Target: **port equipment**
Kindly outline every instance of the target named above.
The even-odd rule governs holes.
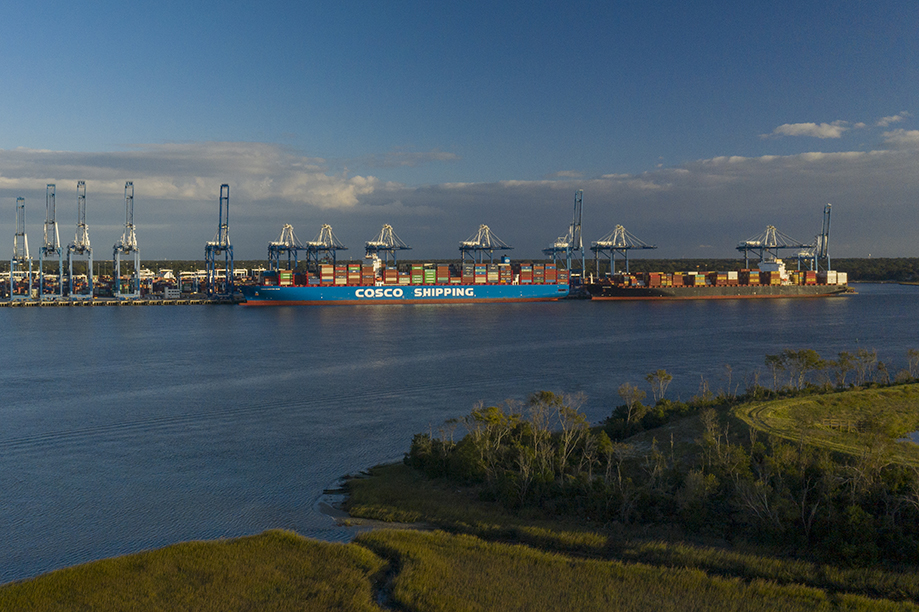
[[[269,270],[276,271],[280,269],[280,262],[282,254],[287,254],[287,269],[296,269],[298,262],[298,251],[307,249],[295,235],[292,225],[285,224],[277,241],[269,242],[268,248]],[[293,262],[293,268],[291,268],[291,262]]]
[[[579,278],[583,278],[585,267],[585,251],[582,238],[581,227],[583,190],[578,190],[575,195],[573,218],[566,235],[558,238],[549,248],[543,249],[543,253],[551,257],[557,265],[559,259],[564,258],[569,274],[569,280],[576,278],[572,273],[573,269],[572,264],[577,261],[576,257],[580,252],[580,273]]]
[[[621,225],[616,225],[614,230],[599,240],[591,243],[591,250],[595,255],[595,263],[598,276],[600,275],[600,259],[602,254],[608,258],[610,266],[610,275],[615,275],[615,255],[619,254],[625,261],[625,272],[629,274],[629,251],[639,249],[657,249],[656,245],[647,244],[630,233]]]
[[[321,226],[319,234],[313,241],[307,242],[305,250],[307,254],[307,267],[309,270],[311,263],[317,266],[322,262],[326,262],[334,265],[337,260],[337,251],[348,249],[338,239],[334,234],[330,225],[325,224]]]
[[[10,299],[31,299],[33,286],[33,275],[32,260],[29,253],[27,236],[25,230],[25,198],[18,197],[16,201],[16,231],[14,237],[13,255],[10,264]],[[20,278],[27,274],[28,284],[28,292],[24,295],[15,293],[15,279],[18,271]]]
[[[63,252],[60,241],[58,227],[56,221],[55,184],[46,184],[46,218],[44,226],[43,244],[40,248],[39,257],[39,300],[44,299],[45,281],[46,276],[44,266],[45,257],[57,256],[58,262],[58,273],[57,280],[59,297],[63,297]]]
[[[759,256],[759,261],[769,261],[780,258],[780,250],[785,249],[811,249],[814,245],[803,244],[783,233],[777,230],[775,226],[769,225],[764,232],[747,240],[740,242],[736,248],[744,253],[745,268],[749,268],[749,255],[751,251]]]
[[[386,265],[391,256],[394,267],[396,264],[396,251],[403,250],[410,250],[411,248],[395,234],[391,225],[384,224],[379,235],[374,239],[365,243],[365,247],[366,253],[365,258],[370,259],[375,256],[379,259],[379,254],[383,253],[382,262]]]
[[[464,263],[468,253],[473,263],[477,258],[480,263],[484,261],[484,254],[488,254],[490,262],[493,262],[494,252],[502,250],[510,250],[513,248],[505,243],[492,233],[490,229],[487,225],[481,224],[476,234],[471,235],[466,241],[460,242],[459,249],[461,253],[461,259]]]
[[[801,269],[802,262],[806,262],[812,271],[819,271],[821,268],[821,260],[825,262],[824,270],[831,270],[831,262],[828,249],[830,230],[831,204],[827,203],[824,209],[822,233],[816,236],[813,244],[808,248],[797,253],[798,265],[798,269]]]
[[[207,275],[207,293],[211,296],[231,296],[233,292],[234,271],[233,266],[233,248],[230,242],[228,226],[229,212],[229,184],[221,184],[220,189],[218,227],[217,233],[214,240],[206,243],[205,252]],[[216,266],[217,258],[223,254],[225,271],[222,293],[218,291],[218,282]]]
[[[77,184],[77,223],[74,241],[69,244],[67,250],[67,255],[69,286],[69,293],[71,297],[75,297],[73,275],[73,255],[87,256],[87,288],[85,294],[78,294],[93,298],[93,260],[88,228],[85,217],[86,186],[84,181],[80,180]]]
[[[126,181],[125,186],[125,229],[121,240],[115,244],[113,249],[114,269],[114,289],[115,297],[132,298],[140,296],[140,281],[139,277],[140,265],[139,249],[136,237],[134,221],[134,186],[132,181]],[[121,255],[134,254],[134,274],[132,284],[128,292],[121,293]]]

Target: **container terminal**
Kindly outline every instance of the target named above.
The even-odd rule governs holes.
[[[56,213],[56,184],[46,185],[46,213],[37,266],[28,249],[24,198],[17,198],[13,255],[7,272],[0,272],[0,307],[180,305],[191,304],[330,304],[498,302],[571,299],[699,299],[721,297],[800,297],[838,294],[847,291],[846,273],[831,271],[828,251],[830,204],[825,206],[823,231],[810,245],[794,241],[771,226],[761,235],[740,243],[737,249],[744,254],[745,268],[729,272],[637,273],[629,272],[629,251],[657,248],[636,238],[620,225],[590,246],[596,261],[588,274],[581,230],[582,190],[575,192],[573,219],[566,233],[543,250],[546,260],[514,262],[503,252],[512,249],[485,225],[459,245],[460,258],[455,263],[398,263],[397,254],[412,249],[386,224],[375,238],[366,242],[364,262],[338,262],[338,252],[348,249],[325,224],[314,241],[300,242],[290,224],[283,225],[279,238],[268,243],[267,268],[257,264],[247,268],[235,268],[229,233],[229,184],[220,185],[217,233],[205,246],[204,269],[176,272],[171,269],[149,270],[142,267],[134,215],[134,182],[126,181],[124,196],[125,220],[123,235],[112,247],[112,259],[94,263],[86,216],[86,182],[77,181],[77,222],[74,240],[64,247],[60,241]],[[793,249],[798,270],[788,270],[779,252]],[[759,257],[757,269],[749,267],[750,252]],[[616,256],[625,262],[625,271],[616,272]]]

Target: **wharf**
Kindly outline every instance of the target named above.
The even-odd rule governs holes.
[[[63,299],[29,300],[21,299],[0,301],[0,307],[118,307],[141,306],[166,306],[189,305],[230,305],[242,303],[242,298],[235,297],[233,298],[195,298],[173,299],[150,298],[122,299],[105,298],[85,299]]]

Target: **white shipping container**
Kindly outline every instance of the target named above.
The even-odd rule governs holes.
[[[837,272],[832,270],[826,272],[827,281],[826,279],[826,284],[831,285],[836,285],[838,277]]]
[[[837,281],[836,284],[841,285],[847,285],[847,272],[838,272],[836,273],[836,277]]]
[[[738,278],[738,273],[735,269],[734,271],[729,271],[727,272],[727,276],[728,280],[737,280]]]

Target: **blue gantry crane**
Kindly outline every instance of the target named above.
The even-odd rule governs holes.
[[[85,181],[80,180],[77,184],[77,223],[74,241],[69,244],[67,250],[68,275],[69,283],[69,293],[71,297],[93,297],[93,260],[88,228],[85,215],[86,197],[86,188]],[[87,256],[87,284],[85,293],[74,294],[73,255]]]
[[[113,246],[114,272],[114,291],[115,297],[125,298],[140,297],[140,281],[139,277],[140,267],[140,258],[134,223],[134,186],[132,181],[126,181],[125,186],[125,228],[122,238]],[[134,261],[134,275],[128,292],[121,292],[121,255],[133,255]]]
[[[233,250],[229,236],[229,184],[222,184],[220,188],[218,227],[217,233],[214,240],[206,243],[205,252],[207,275],[207,293],[211,296],[232,296],[234,284],[234,273]],[[221,283],[217,273],[217,258],[222,255],[224,259],[224,277],[222,285],[223,291],[219,291]]]
[[[577,284],[577,278],[583,278],[585,266],[585,253],[581,231],[582,210],[583,190],[578,190],[575,195],[573,218],[566,235],[558,238],[549,248],[543,249],[543,253],[552,258],[557,265],[559,259],[564,259],[569,273],[569,279],[575,279],[573,284]],[[573,263],[580,263],[580,275],[573,274]],[[578,253],[581,258],[578,260]]]

